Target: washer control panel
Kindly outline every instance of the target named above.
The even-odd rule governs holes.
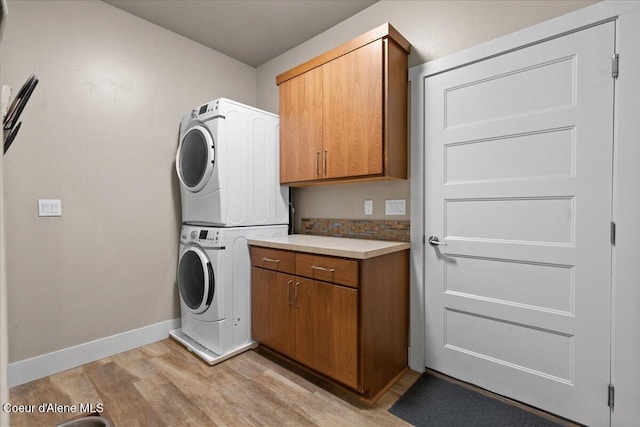
[[[207,247],[222,247],[224,244],[224,231],[217,228],[202,228],[195,226],[186,225],[182,227],[181,234],[181,242],[186,244],[197,243]]]
[[[203,241],[210,242],[216,244],[220,243],[220,230],[206,230],[202,229],[202,230],[192,232],[192,237],[194,233],[198,233],[198,237],[194,240],[198,241],[205,242]]]

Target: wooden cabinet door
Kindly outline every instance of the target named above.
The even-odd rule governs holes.
[[[358,342],[357,338],[358,306],[358,291],[354,289],[296,277],[297,296],[296,313],[296,359],[300,362],[321,373],[354,388],[358,389]]]
[[[280,108],[279,112],[280,120],[280,182],[284,183],[305,181],[318,179],[322,177],[322,95],[322,69],[316,68],[280,84],[279,89]]]
[[[264,269],[253,267],[251,280],[252,288],[251,306],[252,310],[252,335],[255,340],[281,353],[293,358],[295,357],[295,311],[293,307],[294,299],[293,291],[294,277],[290,275]]]
[[[383,69],[384,45],[382,40],[378,40],[325,64],[321,67],[323,72],[323,154],[325,158],[326,178],[356,177],[383,173]]]

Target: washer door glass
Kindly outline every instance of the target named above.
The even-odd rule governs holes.
[[[178,175],[182,183],[192,192],[196,192],[202,189],[206,184],[212,173],[215,161],[214,156],[215,151],[214,142],[209,132],[205,127],[199,125],[193,127],[185,134],[181,140],[176,160],[176,164]]]
[[[192,312],[197,314],[206,311],[213,299],[215,290],[215,280],[213,270],[211,264],[205,254],[197,248],[191,248],[184,252],[180,260],[178,268],[178,286],[182,299]]]

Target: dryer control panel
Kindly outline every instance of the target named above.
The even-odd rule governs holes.
[[[205,114],[210,113],[209,115],[215,116],[219,114],[220,100],[221,99],[217,99],[217,100],[210,101],[210,102],[199,107],[197,113],[198,116],[201,116]]]

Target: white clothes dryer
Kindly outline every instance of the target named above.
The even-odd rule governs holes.
[[[181,329],[170,332],[170,335],[210,364],[217,363],[255,346],[251,333],[251,264],[247,239],[287,235],[287,225],[222,228],[182,225],[177,273],[181,312]]]
[[[176,168],[180,183],[182,210],[182,222],[186,224],[223,226],[227,227],[282,224],[287,224],[289,220],[288,206],[289,198],[288,187],[279,185],[279,120],[277,115],[226,99],[220,98],[203,105],[182,118],[180,129],[180,141],[176,157]]]

